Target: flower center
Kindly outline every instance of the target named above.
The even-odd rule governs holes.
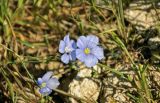
[[[67,45],[65,48],[65,52],[67,53],[71,52],[71,50]]]
[[[46,83],[44,82],[43,82],[40,87],[42,88],[46,87]]]
[[[89,48],[85,48],[84,52],[85,54],[89,54],[90,53],[90,49]]]

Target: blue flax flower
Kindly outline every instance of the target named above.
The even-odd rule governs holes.
[[[53,73],[53,72],[50,71],[45,74],[44,75],[42,78],[38,78],[38,81],[37,82],[40,87],[39,93],[40,92],[43,96],[45,96],[49,95],[52,91],[54,89],[58,87],[60,83],[59,82],[57,78],[52,77]]]
[[[88,37],[82,36],[81,35],[78,39],[77,43],[78,49],[76,51],[76,57],[82,62],[84,62],[87,67],[91,67],[95,66],[98,62],[98,60],[100,60],[105,57],[104,56],[103,47],[102,49],[99,45],[98,47],[99,43],[99,40],[97,36],[91,35],[86,36]]]
[[[73,61],[76,60],[76,54],[75,50],[76,48],[76,44],[74,40],[70,40],[69,35],[69,34],[65,36],[63,40],[60,41],[59,48],[59,52],[63,54],[61,57],[61,61],[66,64],[70,63],[69,62],[69,61]]]

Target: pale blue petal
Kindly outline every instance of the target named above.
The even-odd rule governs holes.
[[[74,40],[71,40],[72,48],[75,49],[77,48],[77,46]]]
[[[61,61],[66,64],[70,63],[69,62],[70,56],[69,55],[65,53],[65,55],[64,53],[61,57]]]
[[[42,78],[38,78],[37,83],[39,86],[44,82]]]
[[[61,40],[59,46],[59,51],[60,53],[64,53],[65,51],[65,42]]]
[[[96,43],[89,41],[88,42],[87,47],[91,49],[96,47],[98,45]]]
[[[47,96],[53,91],[47,87],[43,87],[45,88],[40,88],[39,92],[44,96]]]
[[[69,34],[65,36],[64,39],[65,44],[68,45],[70,41]]]
[[[76,54],[77,60],[78,58],[81,62],[85,62],[84,61],[86,57],[86,56],[83,49],[76,49]]]
[[[104,58],[104,52],[103,48],[102,48],[98,46],[94,47],[91,51],[91,52],[95,57],[96,55],[96,59],[97,58],[100,60]]]
[[[99,38],[97,36],[93,35],[88,35],[87,37],[87,41],[89,41],[96,44],[97,46],[99,43]]]
[[[54,72],[50,71],[46,73],[45,73],[43,77],[42,76],[42,80],[46,82],[50,79],[53,74],[53,73]]]
[[[75,50],[76,48],[75,46],[74,48],[75,44],[74,40],[72,40],[68,43],[67,47],[68,46],[71,51]]]
[[[87,55],[85,59],[85,64],[87,67],[91,67],[95,66],[98,62],[98,60],[95,56],[90,54],[91,55]]]
[[[82,49],[86,48],[87,44],[87,40],[85,36],[80,36],[77,41],[77,46],[80,48],[84,48]]]
[[[71,52],[70,55],[70,59],[71,61],[75,61],[76,59],[76,50],[75,50]]]
[[[57,88],[60,84],[57,78],[51,78],[47,83],[47,85],[46,86],[51,89],[53,89]]]

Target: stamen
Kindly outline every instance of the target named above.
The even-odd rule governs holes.
[[[71,52],[71,50],[68,46],[66,47],[65,48],[65,52],[67,53]]]
[[[41,89],[42,88],[46,87],[46,83],[44,81],[41,85]]]
[[[85,48],[84,52],[85,54],[89,54],[90,53],[90,49],[89,48]]]

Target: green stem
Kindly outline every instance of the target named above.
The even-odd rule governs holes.
[[[129,79],[125,77],[123,73],[118,71],[115,69],[109,67],[103,64],[98,63],[98,65],[105,68],[105,70],[107,70],[114,73],[127,80],[130,81]]]

